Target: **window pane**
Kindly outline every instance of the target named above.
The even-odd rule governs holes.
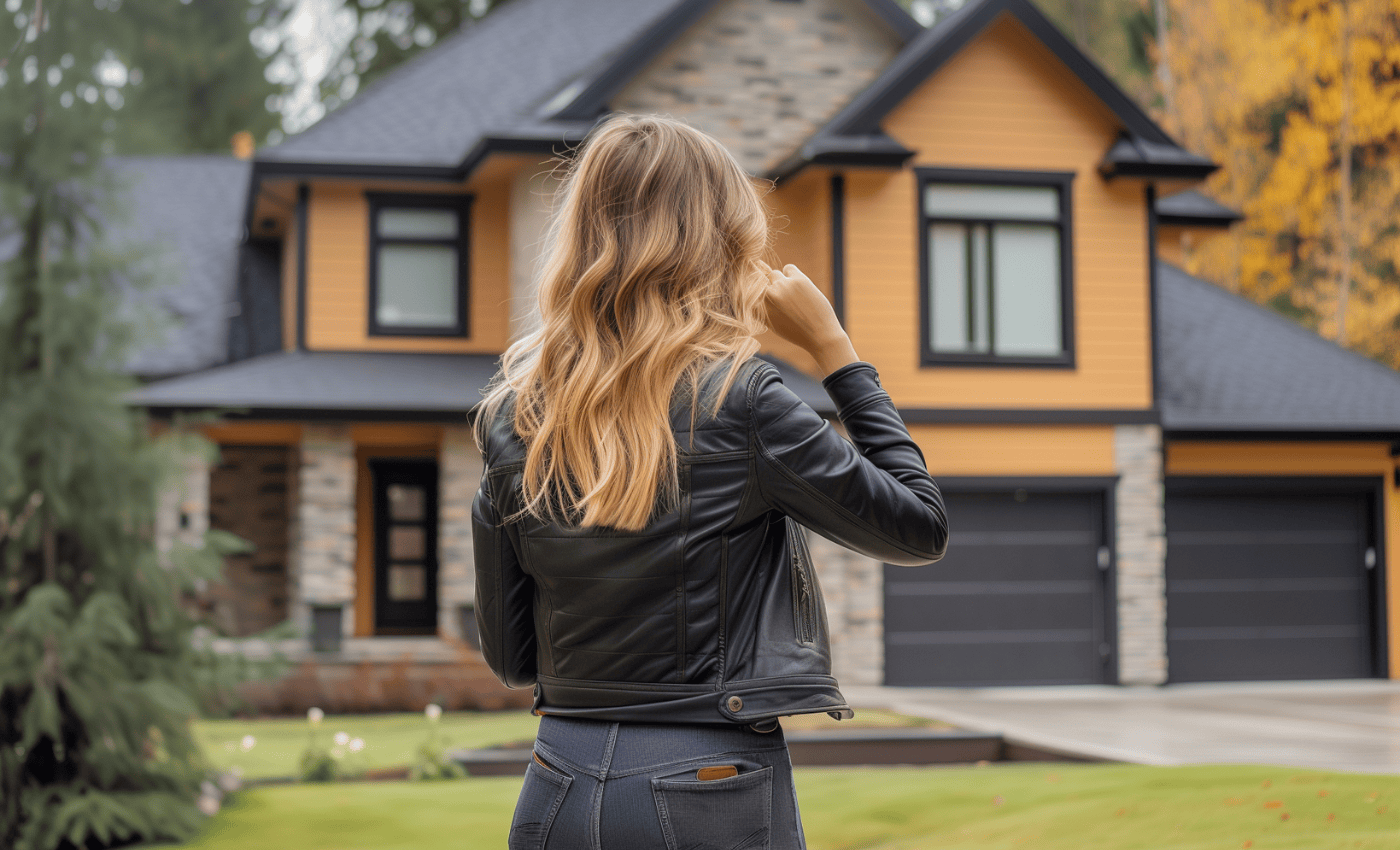
[[[407,601],[422,600],[427,597],[426,576],[426,568],[421,564],[392,564],[389,569],[387,588],[389,599],[395,601]]]
[[[412,560],[424,558],[425,549],[425,529],[420,526],[394,526],[389,529],[388,549],[389,553],[389,558],[393,560]]]
[[[929,253],[931,288],[929,303],[930,314],[931,346],[935,351],[966,352],[968,343],[968,323],[966,229],[963,225],[935,224],[929,227]]]
[[[416,521],[424,519],[425,511],[425,498],[426,494],[424,488],[418,486],[395,484],[387,488],[390,515],[391,519],[403,521]]]
[[[456,210],[444,209],[381,209],[378,213],[378,232],[381,237],[436,238],[451,239],[457,236],[458,216]]]
[[[1059,221],[1059,203],[1057,190],[1053,187],[946,184],[930,184],[925,189],[924,208],[927,215],[945,217],[1031,219],[1047,221]]]
[[[996,354],[1015,356],[1054,356],[1062,353],[1059,231],[1057,227],[999,224],[993,231]]]
[[[409,327],[450,328],[457,324],[457,252],[455,248],[432,245],[384,245],[379,248],[378,269],[378,303],[376,307],[376,320],[380,325]]]

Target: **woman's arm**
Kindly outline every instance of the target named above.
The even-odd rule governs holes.
[[[473,535],[476,588],[475,602],[482,653],[493,672],[507,687],[521,688],[534,686],[537,674],[536,641],[533,618],[534,580],[523,571],[512,542],[503,527],[494,497],[491,472],[488,468],[473,502]]]
[[[826,375],[823,383],[852,442],[848,442],[782,384],[775,369],[764,370],[751,389],[750,406],[761,471],[760,486],[767,502],[823,536],[876,559],[900,565],[924,565],[943,557],[948,539],[946,513],[940,491],[927,470],[922,453],[910,437],[888,394],[880,387],[875,367],[860,361],[824,295],[793,265],[780,272],[770,270],[769,323],[776,332],[810,352]]]

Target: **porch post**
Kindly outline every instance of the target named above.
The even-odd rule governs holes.
[[[339,605],[341,620],[341,637],[353,636],[353,603],[356,590],[354,569],[356,548],[354,447],[349,426],[344,424],[308,424],[303,428],[297,471],[290,477],[293,484],[290,558],[295,622],[301,634],[311,637],[314,610]]]
[[[1119,477],[1115,500],[1117,567],[1118,659],[1119,683],[1127,685],[1162,684],[1167,678],[1165,568],[1166,546],[1161,431],[1158,425],[1120,425],[1115,428],[1114,446],[1115,464]]]
[[[468,424],[444,426],[440,455],[439,533],[439,560],[438,575],[439,603],[438,630],[443,637],[461,638],[461,607],[474,603],[474,572],[471,507],[482,473],[482,461]]]

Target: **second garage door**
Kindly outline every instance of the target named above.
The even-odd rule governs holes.
[[[1359,490],[1357,485],[1261,483],[1245,486],[1199,480],[1169,481],[1166,508],[1168,542],[1166,567],[1168,667],[1171,682],[1373,677],[1377,663],[1375,591],[1379,566],[1372,535],[1373,491]]]
[[[1028,488],[994,492],[958,492],[945,485],[952,544],[943,561],[922,568],[885,566],[885,661],[887,685],[950,686],[1099,683],[1109,681],[1112,651],[1108,607],[1111,558],[1105,535],[1105,492],[1048,492]]]

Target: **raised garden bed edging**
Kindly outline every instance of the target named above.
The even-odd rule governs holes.
[[[1005,739],[1001,734],[958,731],[931,731],[923,729],[872,729],[846,732],[789,732],[786,737],[793,764],[797,766],[840,766],[969,764],[981,762],[1017,761],[1089,762],[1101,760],[1072,753],[1055,751]],[[461,764],[470,776],[522,776],[531,758],[531,749],[517,746],[450,751],[448,755]]]

